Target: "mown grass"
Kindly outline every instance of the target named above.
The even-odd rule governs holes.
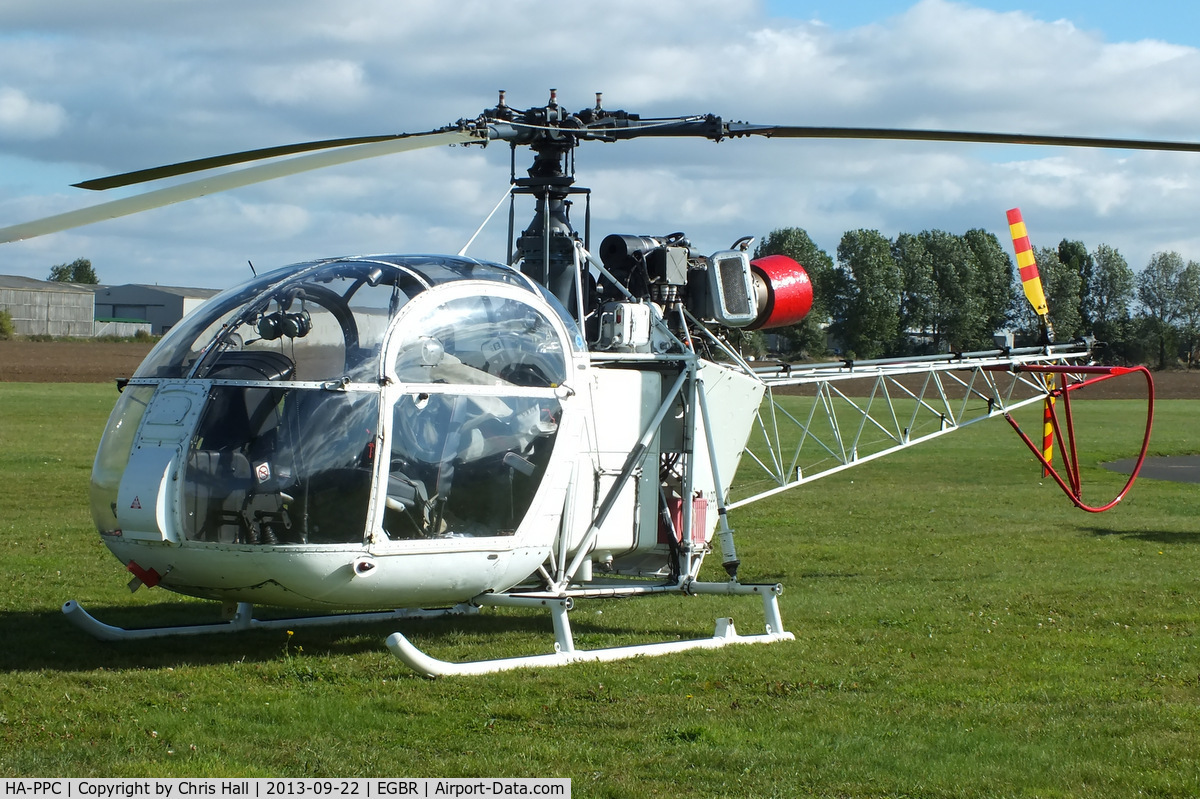
[[[86,497],[92,454],[115,394],[110,386],[0,384],[0,775],[57,776],[566,776],[576,796],[1064,796],[1200,796],[1200,658],[1195,639],[1200,605],[1200,487],[1142,479],[1118,509],[1097,517],[1070,508],[1002,421],[988,422],[736,512],[743,581],[782,580],[782,615],[796,642],[432,682],[409,673],[383,649],[382,639],[397,626],[435,657],[466,659],[546,652],[552,641],[548,619],[528,612],[491,610],[467,619],[344,628],[109,644],[92,641],[66,624],[58,607],[73,597],[108,621],[133,626],[216,617],[210,605],[155,591],[127,592],[125,573],[92,532]],[[733,615],[744,632],[762,623],[757,601],[707,597],[583,603],[571,616],[580,647],[707,635],[716,616]],[[1160,405],[1154,447],[1157,455],[1200,451],[1199,401],[1172,401]],[[1083,404],[1084,420],[1110,432],[1137,423],[1134,404],[1107,401]],[[1115,455],[1101,439],[1085,459],[1085,480],[1114,492],[1124,480],[1095,464]]]

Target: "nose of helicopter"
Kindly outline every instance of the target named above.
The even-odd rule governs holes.
[[[548,479],[568,392],[563,388],[583,343],[568,315],[545,292],[508,267],[451,259],[397,256],[302,265],[220,295],[162,340],[126,387],[101,444],[93,480],[92,512],[105,541],[118,557],[146,561],[167,576],[162,585],[186,593],[257,602],[376,606],[397,600],[463,600],[535,570],[556,529],[566,487],[562,478]],[[430,595],[422,571],[435,574],[451,596]],[[452,561],[472,574],[454,576],[452,567],[435,564],[441,551]],[[517,577],[508,576],[512,552],[521,552]],[[405,569],[388,558],[408,556]]]

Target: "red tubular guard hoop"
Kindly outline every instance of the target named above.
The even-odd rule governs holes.
[[[1145,367],[1032,365],[1017,366],[1019,371],[1047,374],[1064,374],[1063,386],[1048,393],[1047,398],[1062,399],[1064,420],[1061,425],[1056,410],[1051,409],[1049,417],[1061,452],[1066,480],[1044,456],[1041,450],[1024,432],[1010,414],[1004,414],[1007,420],[1042,465],[1045,473],[1053,477],[1075,506],[1086,511],[1096,513],[1109,510],[1121,501],[1136,480],[1147,454],[1152,426],[1154,399],[1154,387],[1150,371]],[[1070,397],[1071,392],[1099,382],[1135,372],[1142,372],[1147,384],[1147,412],[1145,430],[1140,452],[1127,482],[1113,500],[1101,506],[1089,506],[1081,500],[1081,480]],[[1069,383],[1071,375],[1092,375],[1092,377]],[[1063,431],[1065,425],[1067,435],[1064,442]]]

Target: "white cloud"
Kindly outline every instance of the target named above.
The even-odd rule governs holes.
[[[63,108],[54,103],[40,102],[32,99],[23,92],[15,88],[0,87],[0,138],[23,139],[43,139],[57,135],[66,123],[67,115]]]
[[[0,172],[0,225],[82,204],[88,199],[61,184],[84,164],[99,174],[292,141],[431,129],[491,107],[500,88],[518,108],[544,103],[551,87],[568,108],[588,108],[603,90],[605,106],[653,116],[703,112],[760,123],[917,127],[1155,138],[1195,138],[1200,122],[1200,51],[1171,42],[1169,29],[1156,39],[1116,43],[1069,21],[1046,21],[1026,11],[995,12],[960,2],[925,0],[866,26],[841,30],[806,19],[768,19],[757,0],[559,2],[466,0],[449,10],[441,0],[247,3],[230,0],[137,0],[100,6],[89,0],[9,0],[0,10],[0,157],[23,165],[19,177]],[[1119,246],[1135,266],[1171,242],[1195,242],[1200,156],[960,145],[746,140],[722,142],[645,141],[587,145],[577,155],[580,184],[593,187],[593,234],[687,232],[702,250],[724,247],[742,234],[764,235],[775,227],[801,225],[831,252],[844,230],[872,226],[891,236],[904,230],[989,228],[1004,233],[1004,209],[1020,204],[1034,233],[1052,245],[1063,237]],[[217,286],[244,275],[247,256],[262,264],[361,250],[457,251],[507,187],[508,149],[496,146],[405,154],[294,178],[22,245],[0,249],[0,269],[41,276],[49,265],[82,256],[132,272],[122,280],[163,279],[177,268]],[[506,219],[497,219],[484,238],[500,259]],[[523,175],[530,154],[521,151],[516,170]],[[45,183],[30,179],[38,164],[44,165]],[[518,230],[532,211],[518,204]]]
[[[266,66],[256,68],[250,82],[250,94],[268,104],[299,106],[322,106],[339,108],[354,105],[362,101],[369,93],[364,81],[364,70],[359,63],[336,59],[324,59],[317,62]]]

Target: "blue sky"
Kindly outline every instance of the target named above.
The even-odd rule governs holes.
[[[120,0],[8,0],[0,6],[0,228],[110,199],[69,187],[78,180],[202,156],[299,141],[436,128],[492,106],[501,87],[518,107],[541,105],[553,87],[567,106],[583,109],[603,90],[606,106],[652,116],[704,113],[763,123],[898,127],[1200,140],[1200,49],[1197,4],[1157,2],[834,2],[830,0],[580,0],[459,1],[450,13],[442,0],[292,0],[287,4],[213,0]],[[687,233],[699,251],[719,251],[743,235],[763,236],[779,227],[802,227],[831,254],[846,230],[865,228],[885,233],[983,228],[1005,238],[1005,210],[1020,205],[1037,246],[1054,246],[1063,238],[1117,247],[1136,269],[1162,249],[1200,261],[1200,156],[993,146],[852,142],[644,141],[582,147],[577,158],[580,185],[592,187],[595,235]],[[52,265],[90,257],[103,280],[224,287],[245,277],[247,259],[262,268],[323,256],[367,252],[458,252],[507,187],[507,152],[457,148],[409,153],[297,176],[0,247],[0,273],[45,277]],[[499,219],[486,228],[470,254],[502,260],[507,224]]]
[[[1143,39],[1161,39],[1181,44],[1200,45],[1200,4],[1183,0],[1144,0],[1137,2],[1118,0],[1043,0],[1025,3],[983,0],[970,5],[999,12],[1021,10],[1047,22],[1066,20],[1076,27],[1086,31],[1099,31],[1109,41],[1135,41]],[[908,9],[912,3],[892,0],[854,0],[849,2],[802,0],[768,0],[766,4],[770,15],[795,19],[817,19],[837,29],[845,30],[884,20]]]

